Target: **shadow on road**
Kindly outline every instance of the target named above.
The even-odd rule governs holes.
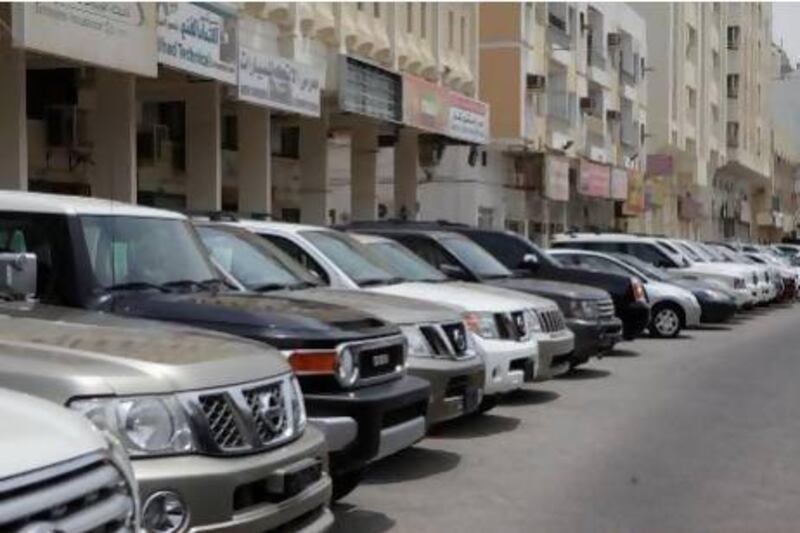
[[[555,379],[570,381],[577,381],[594,379],[603,378],[611,375],[611,372],[607,370],[590,368],[578,368]]]
[[[613,350],[604,354],[603,357],[621,357],[621,358],[625,357],[630,358],[639,357],[641,353],[631,350],[617,348]]]
[[[382,533],[391,529],[396,525],[396,522],[382,513],[366,510],[351,504],[339,502],[331,506],[335,516],[335,523],[330,533],[349,533],[355,531],[363,533]]]
[[[515,430],[520,425],[520,420],[516,418],[490,414],[486,414],[478,416],[470,416],[458,419],[440,426],[436,428],[429,438],[453,439],[467,439],[479,437],[486,437],[508,432]]]
[[[692,328],[693,331],[728,331],[732,330],[731,324],[734,322],[730,322],[725,324],[705,324],[698,326]]]
[[[537,405],[552,402],[561,396],[557,393],[552,391],[528,389],[520,389],[505,396],[502,401],[502,405],[506,407],[526,406]]]
[[[415,446],[402,451],[378,462],[370,466],[365,478],[362,483],[366,485],[379,485],[405,482],[429,477],[449,471],[457,467],[461,459],[460,455],[447,451]]]

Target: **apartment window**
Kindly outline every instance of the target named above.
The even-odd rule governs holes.
[[[714,77],[718,78],[720,71],[720,53],[716,50],[712,50],[712,61]]]
[[[726,134],[727,140],[727,146],[733,148],[738,148],[739,144],[739,122],[727,122]]]
[[[358,11],[364,11],[364,3],[362,2],[357,2],[356,5]]]
[[[427,3],[420,3],[420,35],[423,40],[427,37]]]
[[[696,96],[696,90],[691,87],[687,87],[687,99],[688,107],[690,111],[694,111],[697,105]]]
[[[454,47],[454,14],[452,10],[448,10],[448,48],[452,50]]]
[[[727,77],[727,97],[733,99],[737,99],[739,94],[739,74],[729,74]]]
[[[381,14],[380,3],[378,2],[374,2],[373,5],[373,14],[375,18],[380,18]]]
[[[640,144],[644,146],[647,136],[646,131],[646,127],[644,123],[640,123]]]
[[[738,50],[740,46],[741,40],[741,31],[740,26],[737,25],[733,26],[728,26],[727,31],[727,48],[730,50]]]
[[[691,25],[687,25],[687,35],[686,54],[686,58],[692,60],[696,54],[697,42],[697,32],[695,28]]]
[[[466,54],[466,17],[462,15],[460,19],[460,52],[462,56]]]
[[[716,127],[719,123],[719,108],[716,104],[712,104],[711,106],[711,110],[712,122]]]
[[[756,154],[759,158],[761,155],[761,128],[759,127],[757,128],[756,139],[756,150],[757,154]]]
[[[411,3],[406,3],[406,17],[407,27],[406,31],[410,34],[413,33],[413,11]]]

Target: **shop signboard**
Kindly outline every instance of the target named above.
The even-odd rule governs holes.
[[[649,176],[662,176],[671,175],[674,170],[673,157],[668,154],[651,154],[647,156],[646,173]]]
[[[449,114],[446,134],[453,138],[477,144],[487,144],[489,135],[489,106],[484,102],[467,97],[454,91],[448,90],[448,96]]]
[[[238,96],[240,100],[272,108],[318,118],[321,113],[321,91],[325,81],[323,70],[283,58],[271,56],[240,45],[239,57]]]
[[[41,53],[53,55],[92,65],[150,77],[157,76],[156,43],[156,4],[135,2],[125,3],[57,2],[21,2],[12,4],[12,33],[14,46]]]
[[[546,156],[545,183],[545,197],[551,200],[562,201],[569,201],[569,172],[570,164],[568,158],[552,155]]]
[[[213,79],[233,85],[237,83],[238,22],[235,13],[215,3],[159,2],[157,8],[158,61],[163,64],[205,78]]]
[[[615,200],[626,200],[628,197],[628,188],[629,186],[628,173],[627,169],[621,168],[611,168],[611,198]]]
[[[610,167],[583,159],[580,164],[580,168],[579,191],[581,195],[598,198],[608,198],[610,193]]]
[[[661,178],[657,177],[648,179],[646,183],[646,208],[649,209],[653,207],[659,207],[664,205],[667,194],[666,185]]]
[[[632,169],[628,169],[628,193],[627,198],[622,207],[622,213],[627,216],[635,216],[644,212],[645,208],[645,200],[644,181],[642,173]]]
[[[402,96],[402,77],[395,73],[350,57],[342,55],[340,59],[339,76],[339,107],[341,111],[359,114],[390,122],[399,123],[403,121]]]

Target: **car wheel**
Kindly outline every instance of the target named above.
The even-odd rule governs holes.
[[[333,475],[332,476],[332,501],[337,501],[351,493],[360,483],[364,476],[365,468],[360,468],[358,469]]]
[[[665,304],[656,307],[653,312],[653,316],[649,328],[651,336],[659,338],[674,338],[679,334],[682,328],[682,313],[675,305]]]
[[[477,415],[481,415],[495,408],[498,404],[499,399],[497,395],[492,395],[488,396],[484,396],[477,410],[472,414]]]

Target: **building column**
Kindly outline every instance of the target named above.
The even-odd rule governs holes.
[[[96,103],[92,118],[94,137],[94,156],[95,166],[92,173],[91,184],[92,196],[111,199],[131,203],[137,202],[136,104],[136,87],[134,75],[97,68],[96,79]]]
[[[394,149],[394,197],[395,217],[414,221],[417,217],[418,163],[418,134],[412,130],[404,128],[399,133],[397,142]]]
[[[327,225],[326,201],[328,168],[328,130],[326,120],[302,117],[299,122],[300,126],[299,155],[300,161],[301,201],[300,217],[302,223],[318,225]]]
[[[378,145],[377,128],[372,124],[359,124],[354,128],[351,140],[351,221],[366,220],[375,220],[377,213],[377,184],[376,169]]]
[[[220,99],[221,87],[219,83],[214,81],[193,84],[189,87],[186,102],[186,197],[188,209],[200,211],[221,210],[222,183],[221,156],[221,114]]]
[[[0,39],[0,99],[0,189],[28,190],[28,158],[26,104],[26,71],[25,52],[10,47],[7,39]]]
[[[272,180],[271,173],[271,150],[270,109],[239,102],[237,106],[238,170],[238,210],[242,213],[271,213],[272,206],[271,197]]]

